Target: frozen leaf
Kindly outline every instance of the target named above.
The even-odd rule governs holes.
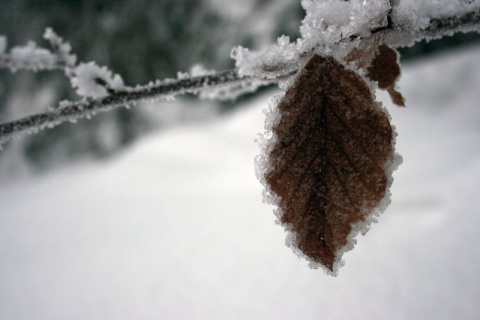
[[[279,115],[272,125],[273,146],[267,147],[267,162],[264,166],[264,177],[270,197],[277,200],[280,221],[290,233],[291,245],[316,266],[323,265],[328,272],[335,274],[340,264],[343,253],[352,248],[355,241],[353,237],[360,231],[365,231],[374,218],[388,203],[388,191],[391,180],[391,170],[394,157],[394,134],[385,110],[375,102],[371,90],[361,77],[332,58],[325,58],[315,55],[308,62],[295,82],[278,104],[277,111]]]
[[[367,77],[378,82],[379,88],[387,91],[390,95],[394,103],[399,106],[405,106],[404,99],[400,92],[394,89],[397,80],[400,75],[400,67],[398,63],[398,54],[396,50],[391,48],[386,45],[380,45],[378,51],[367,70]]]
[[[393,102],[398,106],[406,106],[402,94],[395,89],[396,83],[401,73],[399,62],[399,55],[396,50],[384,44],[380,45],[375,49],[370,48],[368,44],[363,48],[355,48],[343,59],[349,63],[355,63],[358,68],[365,70],[367,78],[378,83],[379,88],[388,92]]]

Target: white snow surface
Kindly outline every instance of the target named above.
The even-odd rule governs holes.
[[[102,163],[77,165],[51,174],[0,184],[0,319],[347,319],[480,319],[480,276],[477,268],[480,263],[480,212],[478,202],[480,191],[480,89],[480,47],[421,61],[405,67],[400,86],[407,99],[407,108],[392,107],[386,94],[379,95],[389,109],[398,133],[396,148],[405,161],[394,174],[391,205],[366,235],[358,237],[355,249],[344,254],[345,265],[335,279],[310,268],[284,245],[284,229],[276,224],[273,208],[262,203],[262,186],[255,178],[252,160],[259,151],[253,140],[256,133],[262,131],[264,117],[262,110],[267,104],[268,96],[259,97],[228,118],[223,118],[214,123],[183,126],[145,139],[116,158]]]

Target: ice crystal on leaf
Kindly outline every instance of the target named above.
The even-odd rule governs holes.
[[[266,110],[265,133],[256,138],[263,152],[256,159],[257,176],[265,186],[264,196],[266,201],[275,205],[278,219],[288,232],[287,243],[299,255],[307,259],[312,267],[322,266],[328,274],[335,275],[342,264],[343,253],[353,248],[357,233],[367,231],[369,226],[390,202],[389,188],[392,182],[392,173],[402,160],[395,152],[395,132],[386,109],[375,98],[374,90],[378,88],[388,91],[396,105],[404,105],[403,96],[394,88],[400,73],[397,52],[385,44],[383,37],[372,34],[372,30],[386,26],[391,9],[390,1],[351,2],[303,0],[302,4],[307,13],[301,27],[302,38],[291,44],[286,37],[279,38],[277,44],[266,52],[254,53],[240,47],[233,52],[237,65],[244,74],[268,77],[288,74],[295,68],[300,70],[281,84],[286,94],[275,98]],[[342,42],[346,37],[354,39],[349,42]]]

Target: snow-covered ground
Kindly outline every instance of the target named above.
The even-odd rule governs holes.
[[[359,237],[357,247],[343,256],[346,263],[335,279],[318,270],[311,270],[284,245],[285,231],[276,224],[272,208],[262,203],[261,186],[254,177],[253,159],[259,150],[253,141],[255,134],[263,130],[263,110],[269,96],[262,96],[233,115],[208,124],[189,125],[148,137],[113,160],[102,163],[77,165],[43,176],[0,185],[0,319],[368,319],[480,319],[480,97],[480,46],[407,65],[400,85],[409,105],[404,109],[392,107],[386,95],[380,95],[388,105],[398,132],[397,147],[405,162],[394,174],[392,204],[367,234]]]

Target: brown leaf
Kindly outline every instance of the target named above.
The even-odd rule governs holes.
[[[270,172],[266,173],[265,178],[272,192],[280,197],[281,221],[294,235],[295,245],[311,260],[321,264],[332,272],[337,268],[343,253],[351,244],[348,240],[352,233],[352,226],[359,224],[368,225],[367,218],[379,205],[386,195],[389,183],[386,168],[394,156],[393,135],[388,116],[374,101],[371,91],[361,77],[332,58],[325,58],[315,55],[309,61],[292,87],[288,90],[278,106],[281,117],[278,123],[272,129],[277,138],[269,157]]]
[[[400,67],[398,63],[398,54],[396,50],[391,48],[386,45],[382,45],[378,47],[378,51],[370,65],[367,69],[367,77],[378,82],[379,88],[387,91],[390,95],[394,103],[399,106],[405,106],[404,99],[400,92],[395,90],[395,84],[400,74]]]

